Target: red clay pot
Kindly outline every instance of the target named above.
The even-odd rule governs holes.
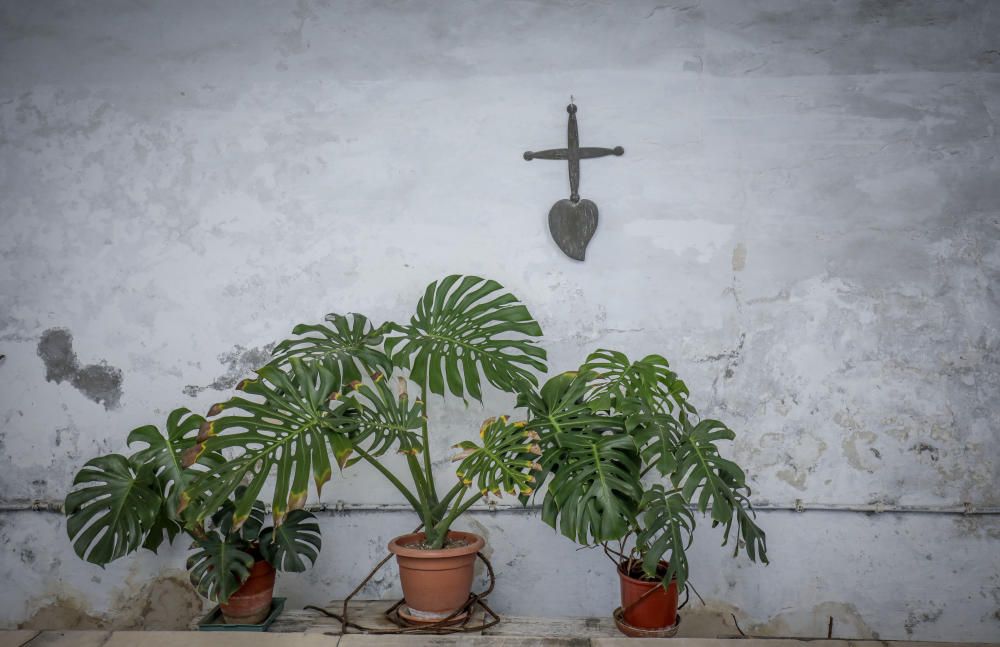
[[[625,564],[620,564],[618,570],[620,581],[623,615],[625,622],[634,627],[645,629],[659,629],[671,627],[677,622],[678,593],[676,582],[671,582],[667,589],[663,588],[661,582],[637,579],[625,573]],[[648,595],[634,606],[628,607],[638,600],[648,591],[654,588],[660,589]],[[661,569],[665,570],[667,565],[665,562],[660,562]]]
[[[427,622],[443,620],[466,603],[471,591],[476,555],[485,545],[484,539],[478,535],[466,532],[450,531],[447,538],[454,541],[465,540],[468,544],[462,547],[427,550],[406,546],[421,543],[427,538],[423,532],[399,536],[390,542],[388,548],[396,556],[405,603],[414,619]]]
[[[261,624],[267,617],[271,609],[275,579],[275,570],[272,565],[262,560],[254,563],[250,572],[250,576],[244,584],[232,594],[227,602],[220,605],[223,616],[227,624]]]

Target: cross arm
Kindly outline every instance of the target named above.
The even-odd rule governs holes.
[[[579,159],[588,159],[612,155],[621,156],[624,154],[624,147],[619,146],[612,149],[597,147],[583,147],[579,148]]]
[[[562,149],[551,149],[540,151],[526,151],[523,155],[524,159],[528,161],[535,159],[560,160],[565,160],[569,159],[569,150],[564,148]]]

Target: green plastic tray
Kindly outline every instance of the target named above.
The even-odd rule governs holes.
[[[199,631],[231,631],[254,632],[265,632],[283,610],[286,598],[280,597],[273,597],[271,611],[262,624],[226,624],[223,620],[220,605],[215,607],[198,622]]]

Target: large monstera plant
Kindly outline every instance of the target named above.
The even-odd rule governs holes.
[[[485,383],[512,394],[537,386],[536,373],[546,371],[545,352],[536,344],[543,331],[524,305],[494,280],[454,275],[428,285],[408,323],[385,322],[376,328],[365,316],[330,314],[322,324],[295,326],[292,337],[276,345],[272,361],[236,387],[244,394],[212,406],[184,463],[192,466],[221,451],[233,454],[226,463],[198,468],[200,475],[185,486],[179,507],[196,520],[206,519],[223,502],[234,496],[233,526],[238,528],[252,517],[253,505],[271,475],[275,476],[272,509],[277,526],[306,504],[310,481],[314,482],[317,495],[331,476],[334,462],[342,469],[360,462],[368,463],[395,486],[421,519],[428,548],[442,548],[455,519],[485,495],[507,493],[526,495],[533,491],[540,452],[536,434],[500,415],[482,425],[479,441],[461,441],[457,483],[446,492],[437,492],[429,449],[428,398],[431,394],[481,401]],[[390,451],[402,456],[409,475],[399,474],[385,463]]]
[[[626,574],[638,571],[644,578],[684,587],[688,579],[687,551],[696,523],[692,508],[711,517],[712,525],[723,527],[723,544],[729,543],[735,529],[734,556],[742,548],[751,560],[767,563],[765,533],[755,524],[745,473],[737,464],[721,456],[717,443],[734,439],[734,432],[718,420],[699,418],[686,386],[661,355],[650,355],[636,362],[617,351],[597,350],[577,370],[554,376],[539,389],[525,389],[517,398],[528,414],[523,428],[533,434],[542,450],[541,470],[536,476],[537,484],[547,481],[542,504],[542,519],[565,536],[582,545],[599,546]]]
[[[536,375],[546,370],[546,353],[537,343],[543,331],[525,306],[495,281],[454,274],[427,286],[408,323],[385,322],[377,327],[361,314],[328,314],[324,323],[295,326],[292,337],[276,345],[272,361],[236,387],[244,394],[212,406],[183,462],[199,471],[179,496],[179,507],[194,520],[202,520],[234,496],[233,526],[239,528],[251,516],[254,503],[271,475],[275,477],[272,507],[276,525],[305,505],[311,480],[317,493],[331,477],[334,462],[342,469],[361,462],[369,464],[395,486],[421,519],[429,548],[441,547],[454,520],[483,497],[513,494],[525,503],[545,481],[541,517],[568,538],[585,545],[602,545],[608,554],[665,581],[687,582],[686,555],[695,524],[692,508],[710,514],[713,525],[722,525],[727,543],[736,529],[736,550],[766,562],[765,534],[755,523],[746,478],[740,467],[721,456],[717,443],[733,439],[733,432],[720,421],[699,418],[684,384],[659,354],[632,361],[619,351],[596,350],[577,371],[556,375],[540,387]],[[506,415],[493,416],[480,425],[479,436],[456,444],[457,483],[439,494],[432,469],[427,402],[430,394],[481,401],[485,382],[516,397],[517,407],[527,410],[524,420],[514,422]],[[402,455],[408,476],[389,468],[385,460],[390,451]],[[224,464],[204,460],[221,451],[230,456]]]
[[[192,552],[187,564],[192,585],[208,599],[224,603],[248,578],[254,561],[265,560],[280,570],[300,572],[316,559],[321,545],[318,525],[311,514],[303,511],[290,515],[280,527],[265,527],[265,506],[256,500],[238,528],[233,521],[237,508],[230,496],[214,499],[212,513],[207,519],[194,519],[184,512],[186,487],[205,470],[226,470],[226,464],[219,451],[200,452],[190,467],[183,464],[197,443],[196,436],[206,419],[181,407],[169,413],[163,433],[154,425],[141,426],[128,434],[128,445],[140,447],[130,455],[106,454],[88,461],[74,478],[74,487],[66,499],[67,530],[76,554],[86,561],[102,566],[143,548],[156,552],[164,542],[170,543],[181,533],[190,536]],[[238,486],[233,492],[238,498],[244,490]]]

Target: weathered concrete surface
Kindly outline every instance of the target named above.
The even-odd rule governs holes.
[[[205,410],[293,326],[331,311],[362,311],[376,320],[407,317],[424,284],[451,271],[494,276],[520,296],[542,322],[555,369],[573,367],[595,346],[664,353],[687,380],[703,410],[726,420],[741,434],[730,452],[747,465],[758,501],[998,506],[1000,190],[996,115],[1000,113],[1000,7],[988,2],[565,2],[321,3],[123,2],[103,4],[0,3],[0,348],[0,443],[3,498],[61,498],[82,461],[97,452],[121,449],[128,429],[161,419],[177,404]],[[824,635],[828,615],[860,637],[985,640],[1000,634],[1000,530],[993,518],[762,513],[774,563],[766,569],[731,560],[702,532],[691,565],[696,584],[721,619],[729,608],[755,633]],[[0,622],[140,627],[146,587],[181,574],[183,547],[97,570],[73,558],[56,515],[3,514]],[[614,586],[598,556],[580,553],[529,517],[471,517],[488,529],[507,584],[495,593],[499,610],[590,615],[611,610]],[[545,214],[567,191],[564,165],[523,162],[520,152],[564,143],[566,99],[577,97],[583,143],[625,145],[625,157],[584,164],[581,193],[601,205],[601,224],[583,265],[565,259],[548,237]],[[411,519],[387,514],[324,518],[328,547],[319,570],[280,585],[294,602],[338,597]],[[437,453],[475,430],[481,417],[511,409],[511,400],[493,395],[484,410],[431,401]],[[371,473],[355,472],[326,487],[326,501],[393,503],[396,495]],[[178,623],[189,608],[188,593],[171,593]]]

